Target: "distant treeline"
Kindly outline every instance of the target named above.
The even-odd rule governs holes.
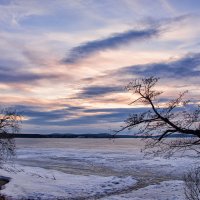
[[[90,133],[86,134],[60,134],[54,133],[56,134],[15,134],[14,137],[17,138],[134,138],[139,136],[123,135],[113,135],[105,133],[95,134],[88,134]]]
[[[92,134],[68,134],[70,133],[64,134],[54,133],[52,134],[14,134],[14,137],[17,138],[146,138],[146,136],[138,135],[114,135],[106,133]],[[180,134],[175,134],[177,135],[173,135],[173,138],[180,138],[184,137]],[[152,136],[155,137],[160,137],[158,136]],[[189,137],[193,137],[191,136],[186,136]]]

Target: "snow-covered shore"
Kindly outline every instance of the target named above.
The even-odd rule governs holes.
[[[117,195],[112,195],[108,197],[102,198],[100,199],[103,200],[185,200],[184,191],[183,187],[184,187],[183,181],[174,180],[172,181],[164,181],[159,184],[151,185],[148,186],[134,191],[123,194]]]
[[[75,198],[77,199],[82,198],[93,197],[95,198],[108,195],[127,188],[132,186],[137,182],[132,177],[128,177],[122,178],[112,176],[108,177],[95,176],[91,175],[90,176],[74,175],[68,174],[54,170],[48,170],[40,168],[34,167],[30,167],[17,165],[13,167],[7,165],[2,169],[0,171],[3,175],[11,178],[10,182],[3,187],[5,188],[1,191],[1,195],[2,194],[10,199],[53,199],[51,200],[60,199],[70,199]]]
[[[182,175],[193,166],[199,165],[200,163],[193,155],[175,156],[168,159],[158,157],[150,158],[145,158],[140,151],[140,145],[137,146],[137,141],[133,140],[136,144],[130,144],[123,140],[113,144],[108,141],[101,141],[95,146],[95,140],[91,145],[91,141],[83,140],[80,146],[77,140],[67,140],[67,144],[57,141],[54,145],[55,139],[52,143],[45,146],[45,141],[43,146],[37,144],[36,146],[28,144],[28,146],[18,145],[17,156],[14,165],[6,164],[0,171],[0,175],[12,178],[0,193],[12,199],[41,199],[45,200],[50,199],[88,199],[117,200],[121,199],[134,200],[184,200]]]

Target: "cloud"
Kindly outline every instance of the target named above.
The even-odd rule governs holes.
[[[66,63],[74,63],[81,59],[86,57],[94,53],[96,53],[104,50],[117,48],[121,46],[126,45],[131,42],[133,41],[144,40],[158,35],[160,31],[156,28],[149,28],[151,29],[137,30],[131,30],[121,33],[114,34],[106,38],[87,42],[75,47],[71,49],[68,56],[64,61]]]
[[[147,18],[143,20],[144,26],[148,27],[149,28],[138,30],[129,30],[124,32],[112,34],[109,36],[105,38],[95,40],[86,42],[79,45],[70,49],[66,58],[62,59],[64,63],[72,64],[95,53],[96,53],[107,50],[108,49],[113,49],[121,47],[121,46],[129,44],[134,41],[141,41],[155,37],[162,33],[162,34],[165,33],[169,34],[177,25],[182,23],[187,20],[190,19],[190,20],[194,18],[194,16],[190,14],[184,14],[186,15],[182,15],[175,17],[161,18],[160,20],[152,18]]]
[[[171,78],[180,78],[199,77],[200,75],[200,53],[196,53],[198,54],[188,54],[180,59],[173,61],[170,62],[154,63],[143,65],[137,65],[125,67],[117,71],[116,75],[127,74],[131,74],[139,76],[155,76],[155,75],[162,78],[164,77]]]
[[[57,122],[62,121],[67,118],[69,118],[73,116],[75,116],[85,108],[81,107],[78,107],[70,106],[66,108],[51,110],[48,109],[42,106],[38,106],[34,105],[33,106],[29,105],[16,105],[12,107],[21,115],[27,118],[28,119],[24,121],[24,123],[28,123],[31,121],[37,121],[40,125],[44,123],[49,124],[55,121]]]
[[[170,14],[175,15],[177,14],[177,10],[175,10],[173,6],[172,7],[172,3],[171,5],[167,0],[159,0],[161,4],[165,9],[165,10],[169,12]]]
[[[22,0],[18,1],[12,0],[0,0],[0,13],[1,11],[0,20],[0,25],[1,23],[9,25],[13,27],[17,27],[20,25],[20,21],[28,17],[36,15],[43,15],[47,12],[44,6],[42,6],[42,4],[36,1],[28,1]]]
[[[45,111],[39,111],[38,109],[32,108],[21,107],[22,112],[23,116],[28,117],[28,120],[24,121],[25,124],[32,124],[44,126],[66,126],[66,128],[69,126],[91,125],[106,123],[118,123],[119,123],[123,121],[123,120],[127,118],[130,113],[136,112],[140,112],[146,110],[146,108],[119,108],[92,109],[80,108],[76,110],[71,110],[70,108],[57,110]],[[80,112],[84,113],[86,115],[83,115],[79,116]]]
[[[50,126],[66,126],[66,128],[69,126],[91,125],[93,124],[93,125],[101,123],[114,122],[119,122],[123,121],[124,118],[128,116],[128,114],[134,109],[120,109],[116,108],[110,109],[89,109],[82,107],[78,107],[70,106],[66,108],[53,110],[46,110],[43,108],[39,106],[31,106],[19,105],[15,105],[13,108],[17,110],[21,115],[27,119],[23,121],[23,124],[29,125]],[[84,115],[80,115],[80,113],[84,113]]]
[[[10,4],[12,0],[0,0],[0,5],[9,5]]]
[[[111,93],[118,92],[122,92],[123,90],[123,88],[121,87],[115,86],[111,87],[107,86],[108,87],[104,86],[91,86],[83,88],[83,90],[79,95],[80,98],[86,98],[84,97],[88,98],[87,97],[99,96]]]
[[[33,82],[38,81],[44,79],[53,79],[58,78],[58,76],[53,74],[46,74],[26,72],[22,72],[15,69],[13,68],[15,67],[8,67],[0,66],[0,82],[3,83],[22,83]]]

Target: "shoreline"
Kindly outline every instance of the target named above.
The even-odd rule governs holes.
[[[4,190],[4,184],[5,186],[8,182],[9,184],[10,178],[2,176],[0,176],[0,192],[3,188]],[[0,193],[0,200],[6,200],[6,197],[1,194],[1,191]]]
[[[2,190],[4,185],[6,185],[8,182],[9,184],[10,178],[8,177],[0,176],[0,190]]]

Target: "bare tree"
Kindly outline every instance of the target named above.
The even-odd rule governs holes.
[[[186,199],[191,200],[200,200],[200,167],[196,167],[192,169],[184,175],[184,182],[185,184],[184,191],[186,198]]]
[[[15,152],[15,147],[14,134],[19,132],[21,119],[20,115],[14,110],[10,108],[5,108],[0,110],[0,162],[4,161],[13,156],[14,156]]]
[[[125,121],[125,125],[121,127],[121,129],[117,131],[117,133],[122,131],[126,129],[131,129],[135,128],[137,133],[142,135],[146,139],[146,145],[144,149],[151,153],[157,154],[162,153],[168,153],[169,156],[178,150],[192,149],[199,152],[200,142],[200,106],[196,105],[192,102],[188,100],[184,100],[184,96],[187,92],[180,93],[177,98],[167,101],[167,103],[159,100],[160,95],[164,92],[154,89],[159,79],[155,77],[148,77],[150,78],[137,79],[131,82],[127,85],[126,89],[133,94],[136,99],[130,103],[133,104],[142,104],[146,107],[143,112],[130,114],[130,115]],[[166,138],[175,135],[178,136],[187,136],[183,138],[174,140],[176,139],[167,140]],[[151,151],[148,150],[151,148]]]

